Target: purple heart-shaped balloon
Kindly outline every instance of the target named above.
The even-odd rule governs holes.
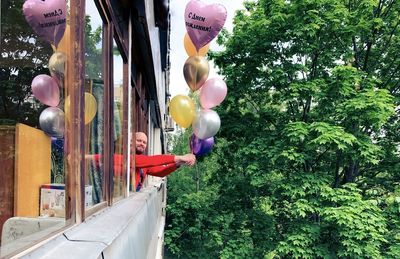
[[[41,37],[50,43],[55,45],[57,48],[57,46],[64,34],[66,27],[66,0],[26,0],[23,5],[23,11],[25,18],[34,31]]]
[[[209,43],[210,41],[216,37],[222,28],[225,22],[227,17],[227,13],[226,9],[223,5],[219,4],[210,4],[208,5],[200,1],[196,0],[192,0],[186,5],[185,14],[185,21],[187,32],[192,42],[195,46],[197,50]]]

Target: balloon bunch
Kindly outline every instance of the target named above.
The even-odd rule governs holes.
[[[65,53],[61,51],[57,51],[59,45],[64,46],[68,44],[70,30],[67,24],[67,6],[65,0],[26,0],[23,5],[23,11],[26,21],[39,36],[54,46],[55,51],[52,55],[49,60],[48,66],[51,76],[44,74],[37,75],[32,81],[31,86],[33,95],[42,103],[51,107],[48,107],[42,111],[39,117],[39,124],[41,129],[47,134],[55,138],[63,138],[65,129],[65,115],[69,110],[69,96],[65,100],[65,104],[64,111],[58,107],[60,104],[60,88],[63,88],[65,75],[67,57]],[[94,96],[89,93],[85,93],[85,124],[89,123],[95,116],[97,108],[97,104]]]
[[[180,126],[184,128],[192,126],[193,132],[189,144],[191,150],[194,155],[199,156],[205,155],[212,150],[214,143],[214,136],[218,131],[221,124],[219,116],[212,108],[216,107],[225,99],[227,92],[227,87],[224,81],[219,78],[214,78],[208,79],[209,71],[209,64],[205,56],[209,48],[209,44],[218,34],[222,28],[225,22],[227,14],[225,7],[219,4],[212,4],[208,5],[198,0],[192,0],[186,5],[185,14],[185,21],[187,33],[184,38],[184,47],[189,57],[184,64],[183,72],[185,80],[192,92],[199,91],[199,100],[201,108],[196,109],[195,103],[190,97],[182,95],[174,96],[171,100],[169,107],[172,119]]]

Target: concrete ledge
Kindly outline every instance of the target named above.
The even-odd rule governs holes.
[[[2,235],[2,241],[0,249],[0,257],[2,257],[13,252],[23,248],[28,247],[52,233],[55,233],[65,226],[65,220],[61,218],[40,218],[18,217],[13,217],[8,219],[3,226]]]
[[[30,253],[18,258],[86,258],[141,258],[155,258],[148,251],[157,251],[156,247],[149,247],[154,244],[153,240],[159,235],[159,228],[162,220],[163,194],[165,190],[164,184],[160,190],[155,186],[145,188],[141,191],[96,214],[87,219],[84,223],[78,225],[66,231],[62,235],[51,240]]]

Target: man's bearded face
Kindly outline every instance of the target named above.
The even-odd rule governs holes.
[[[147,136],[143,133],[137,133],[136,136],[136,146],[135,144],[136,150],[136,154],[143,154],[147,146]]]

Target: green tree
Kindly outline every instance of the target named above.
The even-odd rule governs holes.
[[[88,15],[86,15],[85,20],[85,67],[86,77],[92,79],[103,79],[102,70],[103,72],[103,64],[98,60],[102,61],[102,48],[97,44],[101,43],[102,37],[102,27],[100,26],[93,30],[91,23],[91,17]]]
[[[396,109],[399,104],[400,70],[400,2],[393,0],[320,0],[306,1],[261,0],[245,4],[245,9],[235,14],[233,34],[223,33],[219,39],[225,50],[211,55],[228,85],[228,96],[218,110],[223,125],[217,136],[219,143],[208,160],[215,162],[215,166],[203,168],[203,187],[195,194],[182,194],[167,212],[169,224],[166,234],[166,245],[175,256],[188,257],[252,258],[398,258],[400,254],[400,196],[399,151],[399,115]],[[201,197],[188,199],[188,195]]]

